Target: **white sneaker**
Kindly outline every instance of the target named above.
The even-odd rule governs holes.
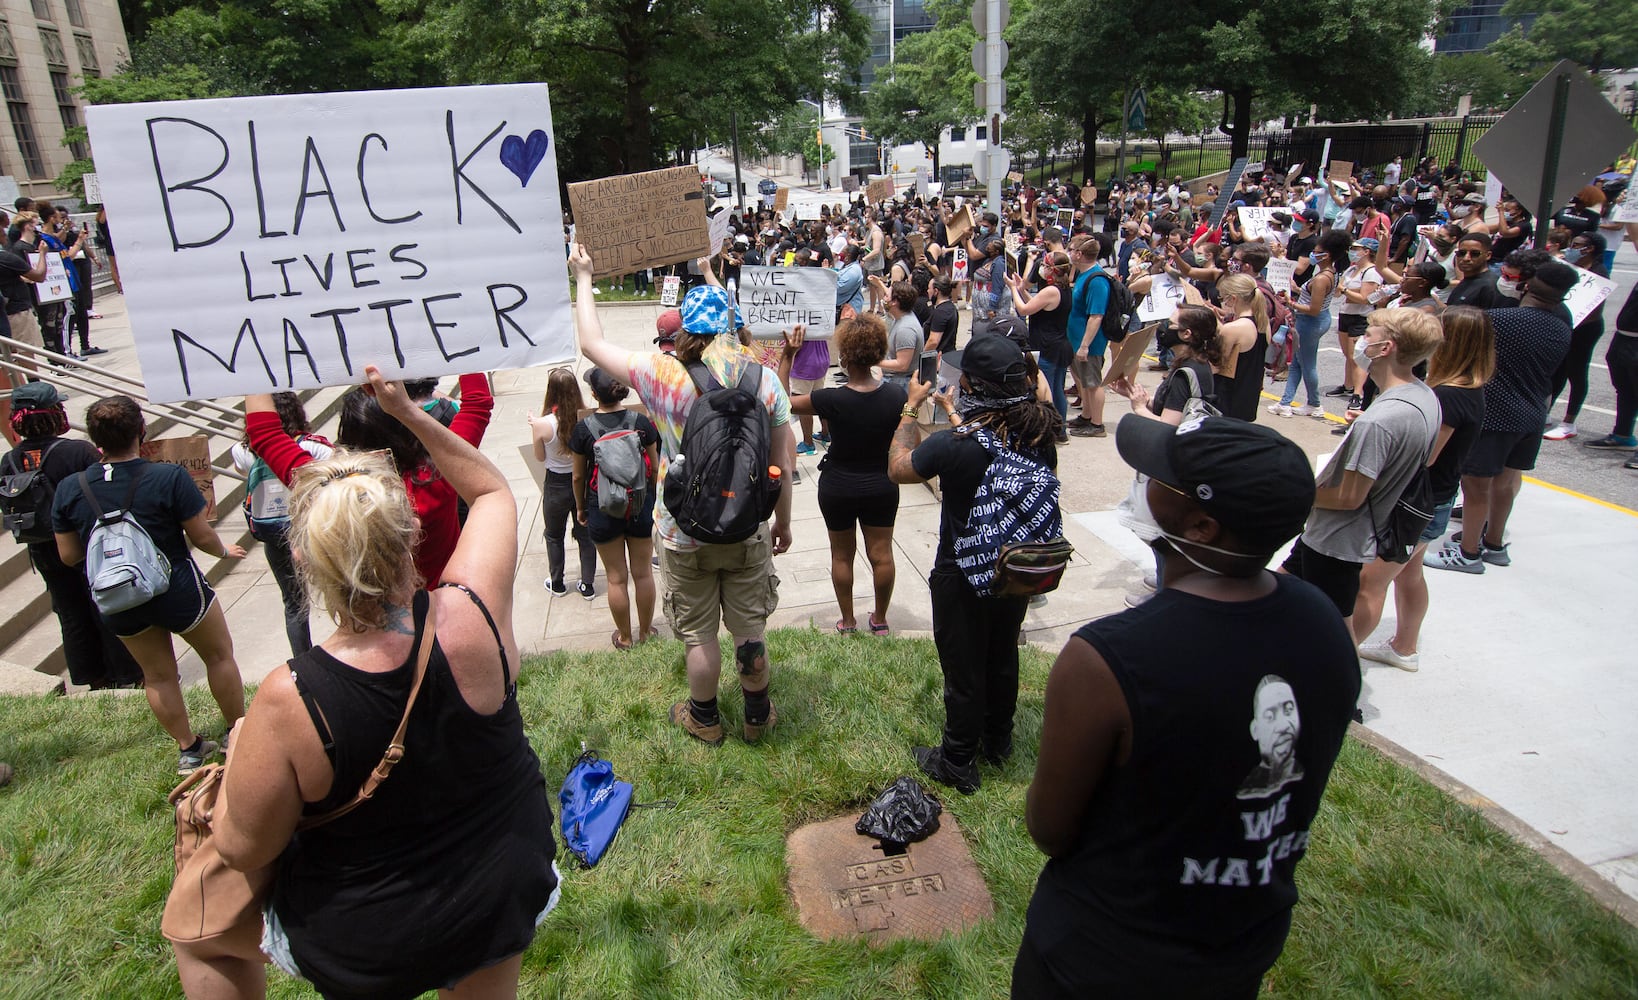
[[[1389,641],[1362,644],[1359,648],[1359,655],[1363,659],[1395,667],[1406,672],[1417,672],[1419,668],[1419,653],[1403,654],[1394,649]]]
[[[1292,409],[1292,413],[1298,416],[1319,417],[1323,418],[1326,412],[1322,406],[1305,404]]]
[[[1145,573],[1143,577],[1143,584],[1147,589],[1152,590],[1158,589],[1158,583],[1156,574],[1154,570],[1150,570]]]
[[[1266,409],[1271,414],[1279,416],[1288,417],[1293,415],[1292,407],[1286,404],[1279,403],[1275,403],[1269,405]]]
[[[602,295],[602,290],[594,286],[593,291],[593,295]]]
[[[1574,423],[1562,422],[1543,434],[1543,438],[1547,440],[1560,441],[1574,438],[1578,435]]]

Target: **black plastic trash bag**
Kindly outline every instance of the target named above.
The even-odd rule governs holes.
[[[908,776],[902,776],[875,798],[856,824],[856,832],[878,838],[888,847],[921,841],[938,830],[942,806],[939,800],[928,792],[919,782]]]

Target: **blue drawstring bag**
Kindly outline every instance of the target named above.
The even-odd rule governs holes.
[[[631,807],[634,790],[632,784],[616,777],[611,763],[598,757],[594,751],[584,750],[565,778],[560,793],[560,821],[565,847],[585,867],[595,866],[612,844]]]

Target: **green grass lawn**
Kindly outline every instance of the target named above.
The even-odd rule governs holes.
[[[877,790],[914,767],[907,748],[937,739],[942,717],[940,679],[933,644],[787,629],[770,636],[780,726],[766,743],[753,748],[733,737],[717,751],[689,740],[663,722],[664,708],[684,691],[681,646],[669,641],[628,653],[561,654],[528,662],[520,683],[520,703],[553,793],[584,739],[635,782],[638,801],[675,799],[675,809],[635,811],[598,869],[566,872],[563,903],[544,925],[525,961],[523,997],[1004,997],[1030,893],[1042,862],[1022,824],[1022,806],[1038,736],[1047,654],[1025,654],[1016,757],[1004,770],[986,769],[980,794],[945,796],[994,895],[996,918],[956,938],[881,946],[813,941],[799,926],[785,886],[783,847],[788,830],[810,821],[860,811]],[[1347,744],[1299,874],[1303,897],[1284,956],[1267,979],[1266,994],[1286,997],[1631,997],[1638,993],[1638,932],[1602,910],[1555,870],[1467,809],[1361,744]],[[8,998],[152,998],[180,996],[169,949],[159,932],[160,910],[171,880],[169,791],[175,756],[140,697],[0,698],[0,757],[17,765],[18,780],[0,794],[0,996]],[[201,725],[220,724],[202,687],[188,696]],[[270,996],[311,997],[307,987],[274,973]],[[725,721],[737,732],[739,697],[723,697]]]

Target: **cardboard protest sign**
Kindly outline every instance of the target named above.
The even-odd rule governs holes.
[[[1081,188],[1080,197],[1081,204],[1083,208],[1090,210],[1094,208],[1098,191],[1095,186],[1088,185]]]
[[[716,252],[712,245],[703,192],[695,168],[685,166],[609,177],[567,185],[569,201],[577,226],[577,238],[593,256],[596,276],[621,275],[642,268],[695,259]]]
[[[1241,206],[1237,210],[1244,239],[1252,242],[1261,241],[1267,236],[1274,212],[1283,210],[1275,207],[1263,207]]]
[[[88,109],[92,142],[105,163],[121,163],[101,184],[113,230],[122,233],[120,264],[133,334],[149,398],[160,401],[359,383],[371,362],[390,378],[446,375],[557,362],[575,356],[565,267],[544,262],[561,259],[564,245],[551,116],[545,84],[280,96],[101,106]],[[591,212],[578,227],[583,239],[591,233]]]
[[[1326,177],[1333,183],[1340,182],[1351,185],[1351,180],[1354,170],[1354,163],[1350,161],[1332,160],[1329,165]]]
[[[1074,210],[1067,208],[1060,208],[1057,212],[1057,223],[1059,227],[1067,233],[1073,229],[1074,221]]]
[[[1006,178],[1009,183],[1018,184],[1022,183],[1024,179],[1024,175],[1020,172],[1016,171],[1011,171],[1006,174]]]
[[[141,444],[140,457],[153,462],[179,465],[186,469],[206,501],[206,520],[214,521],[217,513],[214,486],[215,472],[211,464],[207,436],[201,433],[184,437],[147,440]]]
[[[777,189],[774,198],[773,207],[774,211],[783,212],[787,207],[790,193],[790,189],[786,187],[781,187]]]
[[[859,181],[857,177],[851,174],[843,176],[841,184],[842,190],[846,193],[851,194],[857,192],[859,185]]]
[[[1563,305],[1570,311],[1572,318],[1572,326],[1578,326],[1592,314],[1611,293],[1615,287],[1615,283],[1612,279],[1600,276],[1586,269],[1577,268],[1578,283],[1565,294]]]
[[[1004,246],[1007,254],[1011,257],[1016,258],[1022,245],[1022,232],[1010,231],[1004,236]]]
[[[1185,286],[1168,274],[1162,273],[1153,276],[1149,292],[1139,304],[1137,312],[1140,320],[1145,323],[1151,323],[1169,319],[1176,308],[1186,302]]]
[[[976,223],[972,210],[970,206],[963,206],[946,224],[947,237],[950,245],[954,246],[962,242],[975,227]]]
[[[1152,325],[1128,334],[1114,349],[1114,356],[1111,360],[1106,379],[1107,383],[1123,380],[1130,381],[1136,376],[1141,366],[1144,355],[1159,325]]]
[[[749,330],[757,337],[778,337],[798,324],[805,325],[808,339],[827,339],[833,334],[838,280],[837,271],[821,267],[800,267],[792,268],[747,266],[742,268],[739,288],[739,303]]]
[[[957,246],[952,252],[952,281],[959,282],[968,280],[968,260],[966,250]]]
[[[72,298],[73,292],[66,265],[60,253],[50,252],[45,255],[46,265],[46,276],[35,287],[38,303],[47,304],[65,301]]]
[[[867,200],[874,205],[891,199],[895,193],[894,179],[890,176],[886,176],[870,181],[867,190]]]
[[[1292,293],[1296,293],[1295,273],[1296,261],[1288,259],[1276,258],[1270,259],[1265,271],[1267,283],[1277,293],[1283,290]]]
[[[924,257],[925,253],[926,237],[921,232],[913,232],[909,234],[908,239],[912,252],[912,262],[920,262]]]
[[[663,278],[660,305],[667,307],[675,307],[679,303],[681,278],[677,275],[668,275]]]
[[[82,175],[82,179],[85,195],[85,204],[90,205],[100,205],[103,199],[100,181],[98,174],[93,172]]]

